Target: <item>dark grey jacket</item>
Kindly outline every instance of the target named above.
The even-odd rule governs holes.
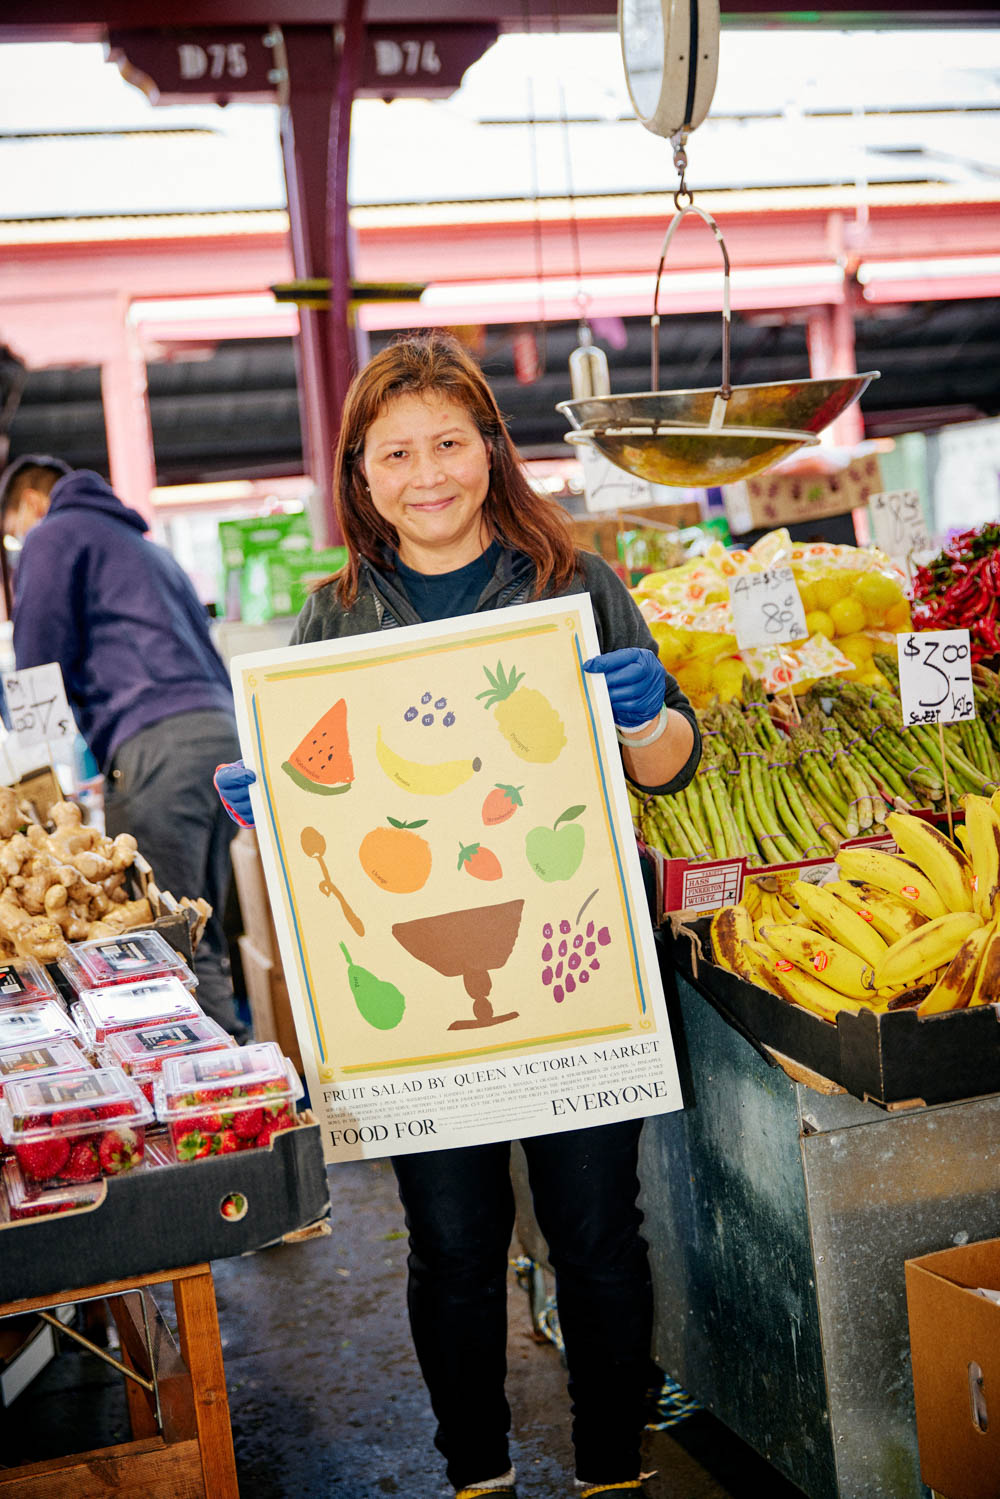
[[[395,570],[361,562],[358,598],[349,610],[342,607],[333,582],[311,594],[299,616],[289,644],[306,643],[348,637],[421,622],[406,595]],[[578,551],[578,575],[565,590],[546,590],[544,597],[591,594],[601,652],[632,647],[646,648],[657,654],[657,646],[635,602],[611,567],[594,553]],[[500,554],[494,574],[480,596],[475,613],[531,601],[535,567],[525,554],[505,548]],[[685,715],[694,729],[694,747],[686,765],[672,781],[661,786],[641,788],[648,793],[659,794],[680,790],[692,779],[701,756],[701,740],[695,713],[674,678],[667,674],[665,700],[667,707]]]

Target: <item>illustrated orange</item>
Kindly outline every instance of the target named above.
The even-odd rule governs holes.
[[[359,859],[366,874],[379,888],[394,893],[411,893],[422,888],[430,875],[432,862],[430,847],[425,839],[413,830],[426,824],[427,818],[407,823],[388,817],[389,827],[377,827],[366,834],[359,848]]]

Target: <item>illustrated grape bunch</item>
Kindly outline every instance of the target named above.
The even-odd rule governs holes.
[[[429,727],[435,724],[437,714],[443,714],[440,721],[444,727],[451,727],[455,721],[455,714],[448,709],[447,699],[442,696],[435,699],[430,691],[425,691],[420,698],[418,706],[412,704],[406,708],[403,717],[405,722],[411,723],[419,719],[421,726]]]
[[[550,988],[555,1002],[560,1003],[580,985],[586,985],[600,968],[600,949],[610,944],[612,937],[607,926],[597,926],[594,920],[588,920],[581,930],[580,923],[587,907],[597,893],[595,889],[581,908],[574,923],[565,917],[556,922],[545,922],[542,927],[542,941],[541,954],[542,966],[541,979],[544,986]]]

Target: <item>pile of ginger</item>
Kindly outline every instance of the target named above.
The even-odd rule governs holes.
[[[51,808],[52,832],[34,823],[26,827],[12,788],[0,786],[0,954],[4,957],[31,957],[42,963],[53,962],[65,953],[68,943],[117,936],[128,928],[149,923],[154,918],[147,899],[129,900],[125,886],[126,872],[135,859],[137,844],[131,834],[120,834],[113,840],[82,822],[81,809],[74,803],[58,802]]]

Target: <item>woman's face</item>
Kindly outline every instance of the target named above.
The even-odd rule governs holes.
[[[377,512],[398,532],[400,560],[418,572],[441,573],[466,565],[480,555],[491,538],[481,513],[489,485],[490,450],[467,410],[449,398],[430,392],[397,396],[369,426],[365,438],[361,470]]]

